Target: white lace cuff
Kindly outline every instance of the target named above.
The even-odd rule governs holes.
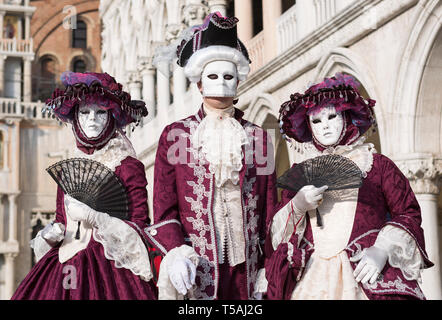
[[[268,282],[265,275],[265,270],[266,269],[262,268],[258,270],[257,279],[255,285],[254,293],[253,296],[256,300],[260,300],[262,299],[262,295],[267,292]]]
[[[402,272],[403,276],[408,280],[419,280],[424,261],[413,237],[404,230],[394,226],[387,225],[380,231],[375,243],[375,246],[383,249],[388,252],[388,262],[393,267],[399,268]]]
[[[182,245],[179,247],[174,248],[167,253],[164,257],[161,262],[160,270],[157,283],[159,295],[158,298],[160,300],[183,300],[184,296],[179,293],[175,288],[170,280],[168,271],[177,256],[188,257],[197,267],[198,263],[198,255],[193,248],[187,245]]]
[[[42,231],[41,230],[37,233],[36,237],[29,242],[30,246],[34,251],[35,256],[36,258],[36,262],[38,262],[52,247],[52,246],[48,244],[46,240],[41,236]]]
[[[117,218],[111,217],[106,214],[99,218],[106,218],[104,223],[99,223],[93,232],[94,239],[98,242],[103,245],[105,257],[110,260],[114,260],[116,268],[124,268],[129,270],[134,274],[139,276],[145,281],[150,281],[153,276],[150,266],[150,263],[147,248],[137,232],[125,222]],[[96,219],[100,222],[104,219]]]

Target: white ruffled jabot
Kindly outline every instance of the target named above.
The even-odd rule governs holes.
[[[224,109],[215,109],[204,105],[204,109],[206,116],[198,126],[192,135],[191,140],[192,144],[196,149],[200,149],[209,163],[209,170],[215,177],[215,182],[217,187],[221,187],[229,178],[235,186],[239,181],[239,173],[242,168],[242,146],[248,142],[247,135],[241,124],[233,117],[234,113],[234,106]]]

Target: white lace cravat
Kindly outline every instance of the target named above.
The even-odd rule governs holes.
[[[233,184],[237,185],[239,181],[239,173],[242,168],[242,146],[248,142],[247,135],[243,127],[233,116],[235,110],[233,106],[225,109],[216,109],[208,107],[204,105],[204,109],[206,116],[197,127],[191,138],[192,143],[195,148],[201,150],[209,164],[209,170],[215,177],[215,182],[217,187],[221,187],[227,180],[231,180]]]

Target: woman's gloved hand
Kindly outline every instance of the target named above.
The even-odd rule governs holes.
[[[320,204],[323,198],[323,194],[328,188],[328,186],[324,186],[317,188],[312,185],[307,185],[300,189],[291,201],[294,207],[294,209],[301,213],[304,213],[310,210],[316,209]]]
[[[103,220],[108,219],[109,215],[105,213],[99,212],[91,208],[87,205],[75,199],[68,195],[65,195],[64,199],[64,203],[66,208],[67,213],[73,221],[81,221],[89,223],[92,226],[97,228],[101,224]]]
[[[363,250],[363,251],[358,254],[350,258],[350,262],[355,262],[360,261],[354,271],[354,275],[357,282],[361,282],[364,284],[368,282],[373,285],[376,282],[379,275],[383,269],[388,259],[388,252],[385,250],[375,246],[373,246]]]
[[[65,226],[63,224],[59,223],[53,223],[46,225],[44,229],[41,230],[41,234],[42,238],[44,238],[49,245],[54,246],[60,242],[64,239]]]

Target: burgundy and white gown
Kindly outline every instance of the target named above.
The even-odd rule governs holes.
[[[74,238],[77,227],[77,222],[71,220],[66,213],[64,203],[64,193],[58,187],[56,205],[56,217],[55,222],[62,223],[66,228],[64,240],[55,247],[50,247],[40,235],[33,239],[36,256],[39,260],[19,286],[11,299],[16,300],[30,299],[47,300],[80,300],[113,299],[125,300],[138,299],[157,299],[157,289],[152,280],[152,275],[148,253],[142,231],[148,222],[147,192],[146,187],[147,183],[143,164],[135,158],[135,153],[129,141],[118,132],[116,137],[112,139],[101,149],[89,155],[77,150],[75,156],[92,159],[102,163],[115,172],[127,190],[129,201],[129,218],[126,222],[117,218],[110,217],[105,224],[93,228],[85,222],[81,222],[80,237],[79,241]]]
[[[425,298],[418,284],[421,270],[433,265],[428,259],[425,248],[419,205],[406,178],[391,160],[375,151],[372,144],[364,143],[363,137],[351,145],[342,145],[319,152],[310,142],[306,144],[307,159],[326,154],[337,154],[348,158],[355,162],[364,174],[363,186],[359,189],[325,192],[322,204],[318,208],[323,220],[323,228],[316,226],[316,211],[312,210],[305,214],[291,214],[291,201],[295,193],[284,190],[282,194],[282,200],[273,219],[266,242],[266,250],[270,257],[266,264],[266,277],[268,281],[268,298],[273,299],[344,299],[342,300]],[[375,244],[389,252],[388,261],[379,280],[374,285],[357,283],[353,274],[358,262],[352,262],[348,259]]]

